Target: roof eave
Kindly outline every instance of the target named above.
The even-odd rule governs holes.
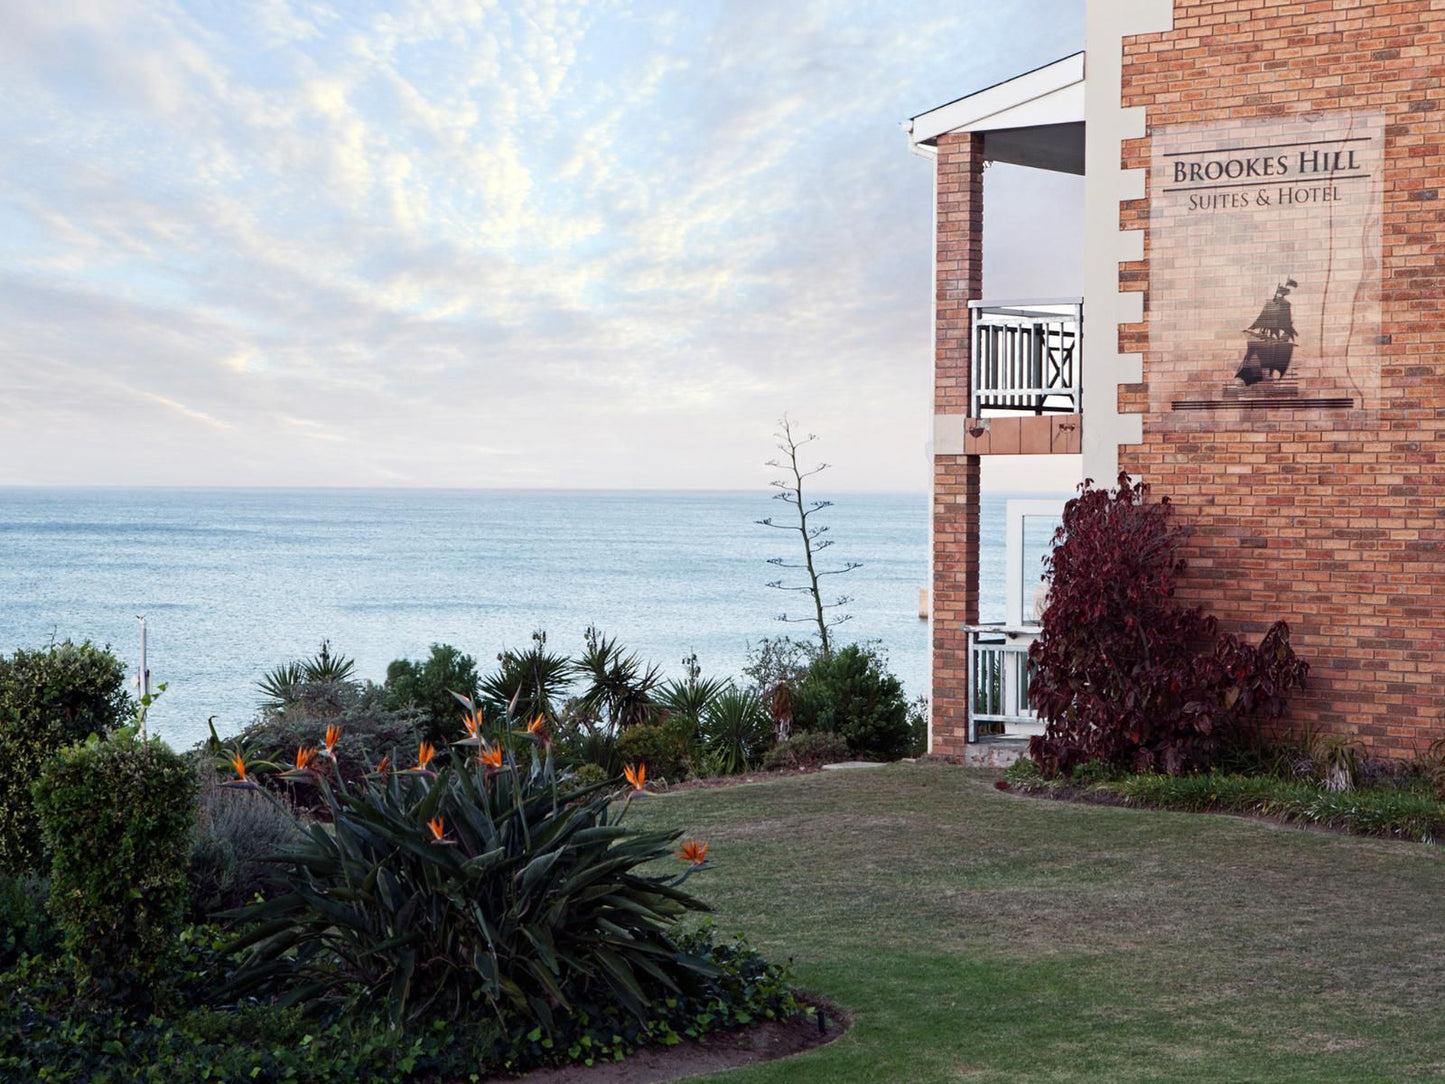
[[[993,130],[1080,122],[1084,121],[1084,52],[1074,54],[920,114],[903,123],[913,149],[919,153],[930,153],[920,148],[934,146],[939,136],[952,132]]]

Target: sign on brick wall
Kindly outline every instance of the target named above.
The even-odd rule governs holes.
[[[1241,426],[1298,416],[1325,417],[1342,426],[1365,420],[1378,404],[1384,122],[1380,114],[1333,112],[1291,117],[1155,127],[1151,135],[1148,327],[1151,424],[1190,426]]]

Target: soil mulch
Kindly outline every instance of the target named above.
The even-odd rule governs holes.
[[[674,1047],[644,1047],[620,1061],[601,1062],[593,1066],[574,1065],[535,1071],[519,1079],[528,1084],[648,1084],[707,1075],[753,1063],[784,1058],[826,1044],[841,1036],[852,1024],[852,1015],[824,998],[809,996],[803,1000],[819,1009],[817,1018],[803,1017],[788,1023],[765,1022],[682,1042]]]

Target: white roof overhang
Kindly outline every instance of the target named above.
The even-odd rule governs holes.
[[[1077,174],[1084,173],[1085,56],[1080,52],[916,116],[903,124],[915,152],[931,154],[940,135],[962,132],[983,133],[986,159]]]

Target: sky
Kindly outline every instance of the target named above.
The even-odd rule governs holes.
[[[901,120],[1083,47],[1083,0],[912,0],[908,5],[860,0],[652,3],[629,0],[416,0],[386,5],[267,0],[248,3],[0,0],[0,485],[180,485],[736,489],[767,483],[776,420],[784,413],[814,434],[837,489],[924,490],[930,418],[931,165],[909,151]],[[1047,297],[1082,293],[1082,180],[1000,165],[987,172],[985,295]],[[1070,488],[1067,473],[1020,464],[1004,487]]]

